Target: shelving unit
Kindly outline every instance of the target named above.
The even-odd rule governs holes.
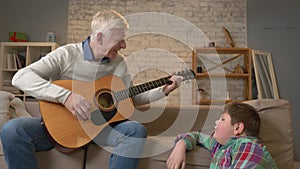
[[[251,78],[252,74],[251,67],[251,49],[247,48],[196,48],[193,50],[192,67],[196,74],[196,82],[193,89],[195,91],[193,97],[194,104],[202,104],[206,105],[211,104],[216,104],[227,103],[233,101],[241,101],[248,100],[252,99],[252,84]],[[210,94],[204,98],[198,99],[198,94],[196,90],[206,88],[211,91],[204,90]],[[221,96],[212,96],[212,86],[215,91],[213,91]],[[223,87],[215,87],[219,82],[221,86],[223,82]],[[238,92],[235,88],[238,88],[244,91]],[[211,82],[214,81],[214,84]]]
[[[30,96],[16,88],[12,86],[11,81],[15,73],[20,69],[38,60],[45,55],[50,52],[54,50],[59,46],[57,43],[47,42],[1,42],[0,65],[0,90],[10,92],[20,98],[24,101],[31,98]]]

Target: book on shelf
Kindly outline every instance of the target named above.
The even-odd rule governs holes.
[[[17,69],[17,61],[16,54],[10,53],[7,54],[7,60],[6,58],[7,62],[7,67],[5,68],[10,69]]]
[[[25,67],[26,63],[26,56],[21,53],[20,54],[14,53],[8,53],[7,56],[7,69],[20,69],[24,67]]]
[[[18,53],[16,57],[17,61],[17,68],[20,69],[24,67],[25,67],[26,63],[26,55],[24,55],[20,53],[19,54]]]

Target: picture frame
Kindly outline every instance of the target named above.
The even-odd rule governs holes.
[[[279,99],[279,93],[278,91],[276,78],[272,61],[272,57],[271,53],[259,50],[254,50],[253,48],[252,53],[253,66],[255,75],[255,79],[257,87],[258,96],[256,97],[259,99]]]
[[[226,41],[230,46],[230,47],[234,48],[235,46],[235,44],[231,36],[229,31],[224,27],[222,27],[222,31],[223,31],[225,35]]]

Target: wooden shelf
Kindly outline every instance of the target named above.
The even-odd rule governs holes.
[[[236,96],[233,100],[226,100],[222,99],[218,100],[213,100],[205,99],[200,101],[195,99],[196,97],[196,91],[193,97],[195,104],[203,104],[205,105],[210,104],[214,104],[227,103],[233,101],[237,101],[252,100],[252,77],[251,48],[214,48],[209,48],[194,48],[193,53],[192,64],[192,68],[196,74],[195,76],[196,80],[193,90],[195,92],[198,88],[198,82],[205,79],[209,80],[219,78],[226,78],[226,84],[229,85],[228,80],[237,80],[243,82],[243,91],[241,91],[240,96]],[[235,69],[238,65],[242,68],[242,72],[238,71]],[[197,72],[198,67],[202,67],[198,70]],[[226,90],[230,93],[232,91]],[[231,65],[237,65],[234,67]],[[227,85],[227,89],[229,88]],[[237,62],[237,64],[234,63]]]
[[[11,81],[15,73],[20,69],[27,66],[32,63],[38,60],[45,55],[50,52],[54,50],[59,46],[57,43],[49,42],[1,42],[0,65],[0,90],[4,90],[12,93],[16,96],[20,98],[25,101],[26,99],[31,97],[23,92],[15,88],[11,85]]]
[[[196,104],[205,105],[218,105],[231,102],[234,101],[242,102],[246,100],[201,100],[199,101],[195,101]]]
[[[209,77],[207,76],[212,77],[218,77],[222,78],[226,77],[231,78],[248,78],[249,76],[249,74],[220,74],[210,73],[212,74],[204,73],[197,73],[195,74],[196,78],[201,77]]]
[[[17,72],[19,70],[17,69],[2,69],[3,72]]]
[[[196,48],[195,47],[194,52],[199,53],[197,52],[206,53],[212,54],[210,53],[228,54],[232,54],[245,53],[245,52],[247,53],[249,52],[249,48],[217,48],[211,47],[203,48],[199,47],[201,48]]]

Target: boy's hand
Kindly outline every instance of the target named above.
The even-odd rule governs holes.
[[[181,141],[178,141],[173,150],[169,156],[168,160],[167,161],[166,165],[168,169],[184,169],[186,164],[186,146],[183,140],[179,140]]]

